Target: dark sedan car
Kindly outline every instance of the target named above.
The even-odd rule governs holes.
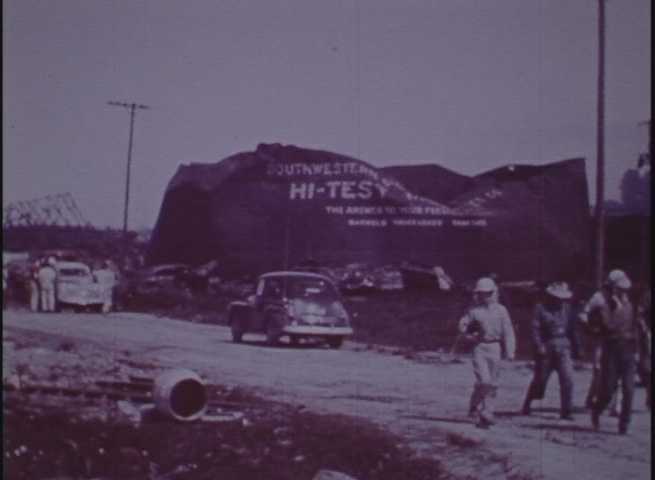
[[[329,278],[322,275],[305,272],[293,272],[284,271],[267,273],[259,277],[256,292],[245,301],[232,302],[228,308],[228,317],[234,342],[240,342],[245,333],[265,333],[269,344],[277,344],[281,337],[287,336],[292,344],[298,343],[303,338],[318,338],[324,340],[333,348],[339,348],[345,338],[353,334],[349,318],[337,289]]]

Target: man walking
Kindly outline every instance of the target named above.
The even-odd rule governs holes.
[[[579,350],[579,341],[576,330],[574,313],[568,301],[573,296],[566,282],[556,282],[549,285],[546,289],[546,297],[542,303],[537,304],[532,324],[532,337],[535,349],[535,360],[534,375],[527,392],[521,413],[527,415],[531,414],[531,402],[536,399],[543,399],[548,381],[553,370],[557,370],[560,387],[560,398],[561,402],[560,415],[562,419],[572,420],[573,377],[572,358],[577,358]]]
[[[488,428],[495,423],[494,416],[493,401],[497,394],[501,360],[503,353],[508,360],[513,360],[515,352],[515,336],[510,317],[506,308],[497,302],[497,286],[492,279],[483,277],[477,281],[474,291],[474,306],[459,320],[459,330],[461,335],[474,344],[472,365],[476,381],[470,400],[469,415],[478,417],[477,427]]]
[[[591,420],[593,428],[598,431],[600,415],[609,404],[620,379],[622,392],[618,429],[619,434],[626,435],[631,418],[635,379],[638,327],[635,309],[628,294],[632,282],[622,270],[613,270],[607,277],[611,288],[609,296],[604,293],[598,296],[594,295],[581,315],[581,321],[597,325],[602,344],[598,396],[592,407]]]
[[[592,372],[591,381],[586,395],[585,404],[587,408],[592,409],[594,405],[597,401],[600,389],[600,378],[602,347],[603,342],[601,328],[602,322],[596,317],[600,315],[600,307],[606,304],[606,299],[611,298],[615,281],[619,279],[623,273],[621,270],[614,270],[609,274],[607,279],[600,289],[594,293],[590,299],[583,307],[582,311],[579,315],[581,322],[584,326],[590,342],[592,363]],[[618,416],[617,403],[617,395],[614,391],[610,404],[610,411],[613,416]]]
[[[45,312],[55,312],[55,296],[57,272],[55,268],[56,264],[54,257],[49,257],[46,263],[38,270],[38,281],[41,298],[41,309]]]

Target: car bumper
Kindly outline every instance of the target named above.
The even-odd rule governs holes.
[[[103,304],[103,300],[101,299],[84,298],[72,297],[58,297],[57,300],[58,302],[71,305],[84,306],[98,305]]]
[[[353,334],[353,329],[350,327],[338,327],[320,326],[298,325],[287,326],[282,329],[282,334],[301,335],[305,335],[310,336],[314,335],[319,336],[349,336]]]

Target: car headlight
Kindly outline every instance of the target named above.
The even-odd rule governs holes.
[[[347,312],[343,306],[341,302],[334,302],[331,306],[331,310],[338,319],[338,325],[349,325],[349,317]]]

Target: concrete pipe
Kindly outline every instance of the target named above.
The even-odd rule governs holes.
[[[164,372],[154,379],[153,398],[157,409],[161,414],[179,421],[191,421],[196,420],[203,416],[207,408],[207,393],[202,379],[193,371],[184,369],[175,369]]]

